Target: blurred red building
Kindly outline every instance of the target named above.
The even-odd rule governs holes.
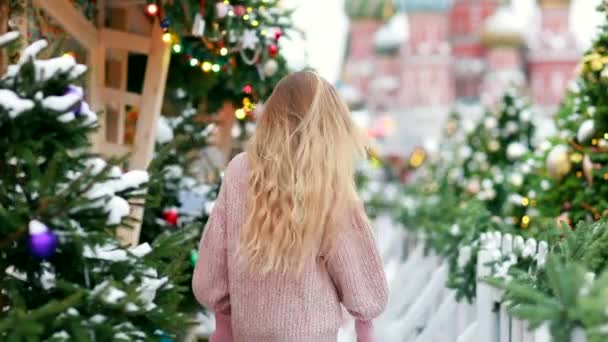
[[[570,0],[538,0],[535,16],[523,18],[503,0],[345,0],[346,13],[351,19],[349,49],[343,72],[343,82],[356,88],[362,95],[366,107],[374,113],[394,112],[398,121],[416,122],[416,126],[407,124],[401,130],[402,136],[412,132],[413,142],[403,141],[405,145],[421,143],[422,138],[416,139],[416,131],[435,128],[439,131],[439,124],[456,102],[479,103],[488,104],[495,100],[505,88],[513,83],[527,86],[539,112],[549,114],[559,105],[582,52],[570,28]]]

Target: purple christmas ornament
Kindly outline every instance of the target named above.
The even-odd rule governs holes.
[[[80,87],[72,85],[69,85],[66,89],[63,95],[76,95],[79,99],[70,110],[73,111],[76,117],[80,116],[84,109],[83,106],[84,101],[82,101],[84,94],[83,89]]]
[[[31,253],[35,256],[42,259],[46,259],[53,255],[55,251],[58,244],[58,240],[56,235],[51,231],[49,230],[47,226],[40,222],[36,220],[29,221],[29,245]]]

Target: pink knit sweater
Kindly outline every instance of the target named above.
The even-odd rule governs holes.
[[[248,160],[245,154],[240,154],[230,162],[226,170],[222,187],[201,241],[198,262],[193,275],[193,291],[198,301],[216,313],[216,330],[210,342],[336,342],[338,331],[343,322],[341,303],[355,319],[358,341],[373,341],[371,320],[377,317],[384,309],[387,302],[388,290],[380,256],[362,207],[355,213],[344,219],[342,232],[337,241],[335,256],[327,264],[317,261],[306,266],[303,276],[298,278],[288,275],[271,274],[264,276],[248,273],[238,266],[235,252],[239,238],[239,231],[245,220],[245,195],[247,191]]]

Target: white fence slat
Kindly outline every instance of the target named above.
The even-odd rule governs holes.
[[[435,262],[431,259],[423,256],[423,246],[418,246],[409,259],[401,265],[394,280],[389,285],[389,303],[384,313],[379,317],[378,321],[389,321],[398,317],[403,314],[420,293],[430,278],[432,274]]]
[[[476,318],[475,305],[468,303],[464,298],[457,304],[456,314],[455,318],[457,322],[457,334],[461,334],[463,332],[469,327],[471,323],[475,322]]]
[[[415,335],[418,328],[423,327],[426,323],[430,314],[428,304],[433,301],[444,287],[447,277],[448,265],[445,263],[434,272],[430,282],[414,303],[403,317],[393,323],[387,331],[387,336],[379,340],[386,341],[403,340]]]
[[[493,288],[483,282],[477,281],[476,299],[478,331],[478,335],[477,340],[480,341],[492,342],[497,340],[497,335],[496,316],[494,310],[494,305]],[[479,278],[487,276],[490,272],[489,268],[485,265],[490,259],[490,255],[487,250],[481,249],[478,254],[477,274]]]
[[[444,298],[436,313],[431,318],[421,334],[416,338],[415,342],[449,342],[453,341],[455,336],[458,336],[457,327],[457,322],[453,319],[457,308],[457,303],[455,293],[452,289],[448,293]]]
[[[520,320],[515,318],[511,318],[511,342],[535,342],[532,340],[528,340],[526,334],[527,330],[524,322]]]
[[[477,339],[478,333],[478,324],[475,320],[475,322],[471,323],[458,338],[455,342],[477,342],[482,341]]]
[[[534,342],[549,342],[551,341],[551,337],[549,329],[547,324],[543,324],[533,332],[534,340]]]

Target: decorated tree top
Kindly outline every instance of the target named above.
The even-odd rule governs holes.
[[[207,110],[213,111],[226,101],[233,102],[237,108],[237,117],[242,120],[252,116],[255,104],[266,99],[270,94],[274,86],[287,72],[286,62],[280,53],[280,40],[292,27],[290,16],[291,12],[281,7],[278,0],[264,0],[260,1],[246,0],[221,1],[207,0],[175,0],[166,2],[162,12],[154,2],[147,7],[156,6],[152,14],[161,16],[161,24],[166,30],[164,40],[171,42],[174,55],[168,82],[168,88],[177,88],[178,84],[195,97],[204,98]]]

